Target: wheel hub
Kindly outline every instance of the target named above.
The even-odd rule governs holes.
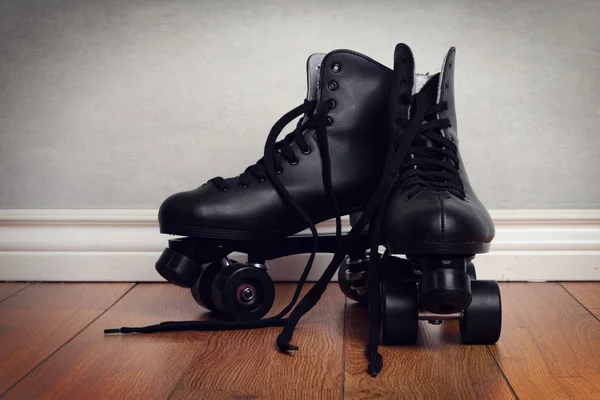
[[[237,291],[237,298],[240,303],[245,304],[251,304],[256,298],[257,292],[256,294],[256,289],[253,285],[249,284],[241,284]]]
[[[249,301],[253,299],[254,297],[254,290],[249,287],[246,287],[242,292],[242,299],[246,301]]]

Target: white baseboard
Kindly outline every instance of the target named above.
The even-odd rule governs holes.
[[[168,236],[159,234],[156,219],[157,211],[137,210],[0,210],[0,281],[162,281],[154,269],[154,264],[168,240]],[[511,281],[600,280],[600,210],[496,210],[491,212],[496,225],[497,234],[490,253],[476,257],[478,278]],[[271,261],[270,274],[278,281],[297,281],[307,256],[298,255]],[[317,280],[331,256],[319,255],[309,279]],[[331,223],[320,224],[320,232],[331,232],[334,227]],[[350,227],[346,218],[345,228]]]

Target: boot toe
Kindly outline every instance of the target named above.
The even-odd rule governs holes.
[[[201,196],[200,189],[182,192],[171,195],[161,204],[158,215],[159,224],[162,231],[167,233],[175,227],[182,226],[197,226],[203,224],[204,216],[203,207],[201,207],[202,202],[200,200]]]
[[[393,211],[386,220],[386,227],[384,231],[387,237],[395,243],[404,243],[408,246],[420,244],[485,243],[491,241],[493,234],[488,228],[489,224],[480,217],[481,213],[476,211],[477,205],[445,193],[429,193],[411,199],[395,206]]]

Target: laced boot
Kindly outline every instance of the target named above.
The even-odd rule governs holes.
[[[340,217],[363,209],[380,179],[390,138],[387,122],[392,73],[390,69],[361,54],[346,50],[338,50],[325,54],[313,54],[307,62],[308,92],[305,101],[278,120],[267,137],[262,158],[238,176],[229,178],[216,177],[195,189],[175,194],[165,200],[159,209],[159,225],[162,233],[185,236],[171,241],[156,264],[157,271],[170,282],[191,289],[194,299],[201,305],[220,314],[221,319],[240,321],[235,324],[217,322],[211,323],[170,324],[139,330],[122,329],[118,332],[143,332],[184,329],[227,329],[282,325],[282,319],[295,303],[313,263],[316,252],[336,252],[344,245]],[[270,320],[260,320],[271,308],[274,298],[274,286],[267,272],[267,260],[301,252],[310,254],[291,303]],[[336,217],[336,234],[318,237],[315,224]],[[232,252],[248,253],[248,262],[238,262],[227,257]],[[284,128],[299,117],[296,128],[281,140],[277,141]],[[370,245],[364,233],[353,246],[365,248]],[[311,230],[312,236],[291,236],[306,229]]]

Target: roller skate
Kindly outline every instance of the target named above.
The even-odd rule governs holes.
[[[388,195],[383,216],[381,237],[389,253],[406,255],[417,275],[416,279],[408,281],[383,281],[381,289],[382,313],[382,341],[393,344],[413,344],[417,342],[418,319],[426,319],[435,324],[453,318],[460,320],[461,341],[466,344],[494,344],[500,336],[501,320],[500,291],[497,282],[476,280],[473,258],[476,254],[488,252],[495,231],[491,217],[471,187],[459,152],[454,95],[455,48],[451,48],[443,62],[441,72],[432,76],[415,76],[413,56],[408,46],[397,46],[395,78],[407,84],[396,85],[396,114],[401,132],[419,121],[418,133],[409,145],[408,153],[399,168],[400,177]],[[409,98],[407,91],[413,84],[422,85],[414,101],[404,101]],[[402,141],[403,132],[397,138]]]
[[[402,142],[404,133],[417,123],[417,132],[399,168],[399,179],[388,194],[383,215],[381,233],[382,241],[390,254],[405,254],[415,272],[415,279],[381,281],[382,341],[387,344],[416,344],[419,318],[437,324],[448,319],[459,319],[461,339],[464,344],[493,344],[499,339],[501,327],[501,304],[498,284],[493,281],[477,281],[473,261],[475,254],[488,252],[495,232],[491,217],[471,187],[458,147],[457,125],[454,96],[455,49],[451,47],[444,60],[441,72],[432,76],[415,76],[413,56],[408,46],[399,45],[396,50],[395,80],[399,80],[393,96],[397,98],[394,114],[400,129],[397,141]],[[412,99],[407,91],[414,86],[420,86],[418,94]]]
[[[390,69],[360,54],[340,49],[327,54],[314,54],[307,61],[308,89],[306,101],[279,119],[269,134],[262,159],[237,177],[225,179],[217,176],[195,190],[175,194],[164,201],[159,212],[160,232],[187,237],[171,240],[156,264],[156,269],[166,280],[189,289],[198,304],[219,314],[220,319],[243,321],[259,320],[270,310],[274,300],[274,286],[267,272],[267,261],[292,254],[312,253],[293,301],[296,300],[317,252],[334,253],[344,245],[344,238],[339,235],[323,235],[316,239],[315,224],[329,219],[361,210],[369,199],[380,177],[389,141],[389,131],[386,124],[392,73]],[[285,126],[297,117],[301,118],[295,129],[282,140],[276,143],[277,137]],[[369,245],[368,233],[363,233],[354,247],[366,249]],[[248,254],[247,261],[239,262],[228,257],[233,252]],[[313,235],[293,236],[309,228]]]
[[[369,340],[366,351],[369,362],[368,371],[373,377],[379,373],[384,363],[378,350],[379,342],[389,345],[415,345],[418,339],[419,320],[426,320],[436,325],[450,319],[459,319],[461,340],[465,344],[493,344],[499,339],[501,328],[501,304],[499,287],[495,281],[477,281],[473,260],[476,254],[487,252],[495,233],[493,222],[488,212],[476,196],[470,184],[459,152],[454,97],[455,48],[450,48],[439,74],[415,75],[413,54],[408,46],[399,43],[394,53],[394,75],[390,101],[390,126],[392,138],[381,179],[363,213],[351,216],[352,229],[346,237],[351,246],[367,229],[371,243],[368,251],[346,256],[350,246],[337,253],[321,278],[294,310],[278,339],[279,348],[296,349],[290,342],[295,326],[302,316],[315,305],[339,264],[338,278],[341,289],[350,299],[369,304],[370,318]],[[382,254],[379,250],[381,245],[386,249]]]

